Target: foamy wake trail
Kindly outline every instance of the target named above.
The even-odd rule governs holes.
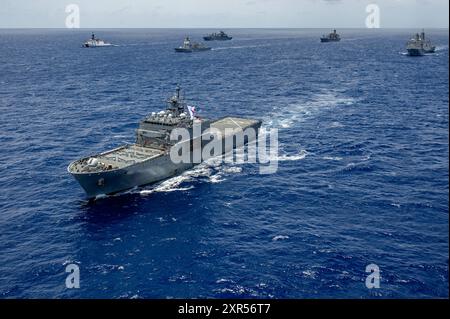
[[[436,46],[436,51],[441,51],[448,50],[448,45],[439,45],[441,46]]]
[[[163,192],[184,191],[189,190],[194,188],[194,185],[189,185],[184,187],[180,187],[181,184],[192,182],[200,179],[205,180],[210,183],[218,183],[224,180],[224,175],[235,174],[242,172],[242,167],[228,166],[226,164],[222,164],[221,157],[217,157],[208,160],[186,171],[180,175],[168,179],[151,187],[150,189],[139,190],[138,193],[142,195],[148,195],[157,192]]]
[[[163,192],[182,191],[186,191],[191,189],[195,187],[194,186],[182,187],[177,187],[184,181],[180,181],[175,178],[164,181],[164,182],[161,183],[153,188],[149,190],[141,190],[138,192],[142,195],[150,194],[156,192]]]
[[[215,157],[195,166],[181,174],[144,188],[136,187],[132,189],[112,195],[100,195],[95,198],[100,199],[110,197],[115,197],[130,194],[150,195],[150,194],[163,192],[186,191],[194,188],[196,186],[188,183],[201,180],[210,183],[219,183],[225,180],[225,177],[234,174],[240,174],[243,170],[241,165],[246,163],[237,153],[235,158],[236,162],[232,163],[224,163],[222,156]],[[295,161],[304,159],[309,153],[305,150],[301,150],[296,154],[280,154],[274,158],[268,158],[272,161],[276,161],[280,162],[285,161]],[[188,184],[183,186],[182,184]]]
[[[192,185],[185,187],[179,187],[181,184],[193,181],[195,179],[201,177],[206,177],[210,178],[212,173],[212,169],[205,164],[200,164],[194,167],[178,176],[173,177],[168,179],[153,186],[149,189],[140,190],[139,193],[142,195],[148,195],[157,192],[186,191],[195,187]]]
[[[295,161],[302,160],[310,153],[305,150],[301,150],[298,154],[291,155],[287,154],[283,154],[278,156],[277,159],[279,161]]]
[[[235,154],[235,162],[231,163],[223,162],[223,155],[208,159],[204,162],[199,164],[177,176],[165,180],[156,184],[151,185],[144,188],[137,187],[114,195],[102,195],[98,196],[98,199],[113,196],[121,196],[127,194],[139,194],[143,196],[161,192],[187,191],[194,188],[194,185],[189,185],[190,182],[199,181],[199,180],[211,183],[219,183],[225,180],[226,175],[238,174],[242,172],[242,168],[241,165],[246,163],[245,158],[245,152],[239,153],[239,152]],[[268,158],[272,161],[295,161],[304,159],[309,153],[305,150],[301,150],[296,154],[280,154],[275,158]],[[231,152],[225,155],[230,155]],[[181,185],[187,183],[187,185]]]
[[[280,129],[292,127],[299,123],[316,116],[322,112],[338,106],[346,106],[354,104],[356,100],[353,98],[341,96],[336,92],[333,91],[327,92],[320,93],[306,101],[297,103],[290,104],[286,106],[282,106],[274,107],[273,109],[264,120],[263,125],[268,128],[275,127]]]
[[[205,180],[210,183],[218,183],[224,181],[226,175],[238,174],[242,172],[241,164],[245,164],[245,161],[238,161],[235,163],[223,163],[222,155],[217,157],[212,158],[186,171],[180,175],[168,179],[153,186],[149,189],[142,189],[136,191],[141,195],[147,195],[158,192],[186,191],[194,188],[194,185],[188,185],[180,188],[180,185],[198,180]],[[271,161],[277,160],[278,162],[302,160],[310,153],[305,150],[301,150],[296,154],[280,154],[275,158],[270,158]],[[240,156],[236,156],[237,161]],[[135,190],[131,192],[136,192]]]
[[[344,158],[340,157],[335,156],[337,157],[329,156],[324,156],[323,159],[326,160],[336,161],[340,161]]]

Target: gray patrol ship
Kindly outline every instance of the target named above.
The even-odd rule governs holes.
[[[175,49],[176,52],[181,52],[188,53],[202,51],[207,51],[211,50],[211,47],[208,47],[200,43],[194,42],[191,41],[189,37],[186,37],[183,43],[183,45]]]
[[[337,34],[336,30],[333,30],[333,32],[327,35],[324,35],[320,38],[321,42],[339,42],[341,39],[339,34]]]
[[[229,131],[244,130],[250,127],[254,129],[257,133],[261,124],[260,120],[231,117],[226,117],[216,120],[201,119],[195,116],[180,95],[180,88],[177,87],[176,94],[167,101],[168,105],[166,111],[153,112],[141,121],[136,133],[135,143],[121,146],[112,150],[82,158],[69,164],[68,171],[79,183],[85,191],[88,198],[94,198],[100,195],[112,194],[139,186],[157,182],[179,174],[195,165],[194,161],[174,163],[170,156],[170,149],[178,143],[188,143],[192,154],[196,149],[205,147],[205,142],[199,137],[192,136],[193,126],[200,124],[202,135],[209,128],[218,129],[222,135],[222,145],[224,145],[225,129]],[[171,131],[177,128],[185,128],[191,133],[189,140],[171,141],[170,137]],[[235,148],[235,144],[223,147],[223,153],[230,151]],[[199,138],[199,142],[194,141]]]
[[[207,41],[215,41],[213,40],[222,41],[230,40],[233,38],[229,36],[223,31],[218,32],[220,33],[213,33],[203,37],[204,40]]]
[[[106,47],[112,46],[112,44],[104,41],[104,40],[97,38],[96,37],[94,33],[92,33],[91,37],[92,38],[83,43],[83,47],[87,48]]]
[[[434,53],[436,48],[434,45],[432,45],[431,41],[425,38],[425,33],[422,29],[422,31],[419,35],[419,33],[415,34],[415,36],[408,41],[406,48],[409,56],[422,56],[425,54],[430,53]]]

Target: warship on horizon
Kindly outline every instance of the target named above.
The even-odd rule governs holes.
[[[230,40],[233,38],[229,36],[223,31],[218,32],[220,33],[213,33],[203,37],[204,40],[207,41],[215,41],[213,40],[222,41]]]
[[[339,42],[341,39],[339,34],[337,34],[336,30],[333,30],[333,32],[328,34],[329,35],[324,35],[320,38],[321,42]]]
[[[96,38],[94,33],[92,33],[91,37],[92,38],[83,43],[83,47],[90,48],[101,47],[105,47],[112,46],[112,44],[98,38]]]
[[[191,41],[189,37],[186,37],[183,43],[183,45],[175,49],[176,52],[181,52],[188,53],[202,51],[207,51],[212,49],[200,43],[192,42]]]
[[[413,38],[410,39],[407,43],[407,44],[406,48],[409,56],[422,56],[425,54],[430,53],[434,53],[436,48],[431,42],[431,41],[425,38],[425,33],[423,29],[420,34],[416,33]]]

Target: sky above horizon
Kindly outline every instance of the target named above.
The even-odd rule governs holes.
[[[367,4],[377,4],[380,9],[380,27],[385,28],[449,28],[449,0],[221,0],[55,0],[0,0],[0,28],[65,28],[67,14],[65,10],[68,4],[77,4],[80,10],[80,28],[87,28],[333,28],[364,28],[367,15],[366,8]]]

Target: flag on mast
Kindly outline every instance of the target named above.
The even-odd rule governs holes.
[[[190,116],[191,119],[194,119],[195,115],[195,113],[196,111],[194,106],[189,106],[189,105],[187,106]]]

